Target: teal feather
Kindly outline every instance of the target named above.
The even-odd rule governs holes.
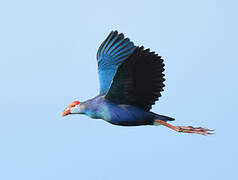
[[[121,32],[119,35],[117,31],[112,31],[100,46],[97,53],[98,66],[98,70],[100,85],[100,94],[104,94],[108,92],[112,83],[114,77],[120,64],[126,60],[134,51],[136,47],[128,38],[124,38],[124,36]]]

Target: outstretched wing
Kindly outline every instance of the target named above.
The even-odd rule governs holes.
[[[131,56],[120,65],[114,77],[113,82],[105,98],[109,100],[118,104],[128,104],[136,106],[148,111],[152,108],[151,107],[155,102],[161,95],[161,91],[163,91],[163,87],[165,86],[163,82],[165,81],[163,72],[164,68],[163,59],[159,56],[153,52],[148,49],[144,50],[143,45],[141,48],[137,47]]]
[[[124,36],[121,32],[119,35],[117,31],[112,31],[100,46],[97,53],[98,69],[99,78],[100,84],[100,94],[102,94],[107,93],[112,83],[114,77],[120,64],[128,58],[133,52],[136,48],[133,43],[128,38],[124,38]]]

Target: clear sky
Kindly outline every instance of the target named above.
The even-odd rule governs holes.
[[[15,1],[0,1],[0,113],[0,179],[5,180],[66,180],[132,180],[157,180],[184,179],[182,180],[221,179],[237,180],[238,162],[237,127],[238,87],[238,48],[237,1],[201,0],[196,1],[186,0],[162,0],[131,1],[127,0],[113,1],[68,0]],[[61,114],[66,106],[74,100],[84,101],[97,95],[99,87],[97,74],[96,53],[98,47],[111,30],[117,30],[124,33],[137,45],[143,45],[156,51],[165,59],[166,69],[166,86],[161,98],[153,107],[153,111],[176,118],[175,125],[185,125],[202,126],[216,129],[217,134],[212,136],[205,136],[185,134],[179,134],[167,128],[147,126],[141,127],[124,127],[114,126],[101,120],[94,120],[84,116],[69,116],[62,119]]]

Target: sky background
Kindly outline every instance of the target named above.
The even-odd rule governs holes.
[[[196,1],[184,0],[162,0],[131,1],[127,0],[113,1],[80,1],[43,0],[39,1],[0,1],[0,113],[0,179],[7,180],[56,180],[126,180],[191,179],[196,180],[207,179],[226,180],[237,180],[238,157],[237,132],[238,82],[238,55],[237,51],[238,33],[237,16],[237,1],[227,0],[200,0]],[[94,120],[84,116],[69,116],[62,118],[61,113],[68,104],[75,100],[84,101],[97,95],[99,87],[97,74],[96,53],[98,47],[111,30],[122,32],[137,45],[143,45],[159,53],[165,60],[166,86],[161,98],[153,107],[153,111],[176,118],[174,125],[186,125],[201,126],[216,129],[217,134],[212,136],[205,136],[186,134],[179,134],[165,127],[142,126],[138,127],[125,127],[115,126],[100,120]]]

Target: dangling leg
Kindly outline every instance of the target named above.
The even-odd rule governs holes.
[[[201,127],[184,126],[174,126],[166,122],[159,119],[157,119],[154,121],[160,123],[160,124],[172,129],[178,132],[188,133],[192,133],[204,135],[208,135],[215,134],[210,132],[215,130],[206,129]]]

